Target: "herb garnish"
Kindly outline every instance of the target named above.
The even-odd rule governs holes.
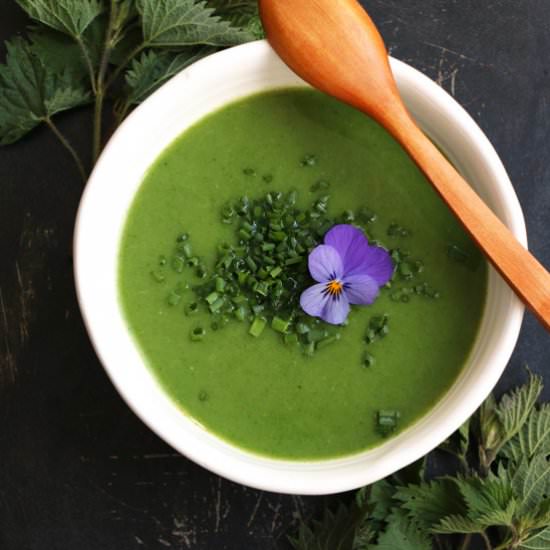
[[[97,159],[102,148],[104,133],[102,129],[106,100],[113,110],[111,131],[121,122],[133,107],[141,102],[174,74],[199,59],[221,48],[243,43],[263,36],[258,16],[256,0],[94,0],[15,0],[36,24],[26,38],[15,38],[7,42],[7,62],[0,66],[0,145],[15,143],[41,123],[46,124],[72,156],[84,181],[87,171],[79,155],[60,131],[52,118],[58,113],[90,103],[94,103],[93,160]]]
[[[529,374],[529,383],[507,394],[498,402],[491,396],[471,419],[438,448],[438,452],[449,453],[456,458],[457,469],[456,474],[429,479],[426,471],[427,457],[386,479],[359,491],[349,507],[341,505],[336,514],[327,509],[321,521],[301,524],[296,538],[290,539],[295,550],[407,550],[470,550],[483,547],[487,550],[550,550],[550,404],[535,405],[542,388],[541,377]],[[379,416],[390,428],[392,411],[380,411]]]
[[[284,345],[301,350],[308,357],[340,340],[342,327],[311,316],[313,312],[302,309],[299,299],[310,291],[311,252],[315,252],[325,237],[325,244],[333,241],[335,253],[342,254],[347,272],[342,271],[342,298],[353,303],[371,303],[380,290],[390,293],[391,298],[395,292],[414,293],[425,298],[433,298],[426,283],[418,278],[424,270],[422,262],[410,260],[409,254],[393,248],[390,255],[372,235],[377,217],[369,210],[360,207],[356,212],[348,210],[337,216],[329,214],[330,195],[315,195],[309,208],[300,208],[297,204],[298,195],[295,191],[287,193],[271,191],[255,199],[244,196],[223,206],[220,213],[220,223],[232,227],[233,241],[219,243],[215,256],[207,260],[199,256],[188,233],[179,233],[171,259],[162,255],[151,275],[158,284],[165,284],[168,269],[176,275],[176,286],[169,291],[166,300],[170,307],[182,306],[186,315],[191,316],[201,311],[210,313],[209,324],[197,335],[193,330],[190,335],[192,342],[201,342],[214,332],[222,329],[230,322],[248,323],[248,335],[258,338],[268,329],[278,334]],[[384,315],[371,318],[365,330],[365,347],[385,337],[389,331],[389,316]],[[367,297],[361,301],[360,287],[354,289],[352,283],[358,279],[372,281]],[[373,355],[366,353],[357,360],[366,368],[375,364]],[[248,167],[243,170],[243,177],[253,177],[259,173],[255,169]],[[381,421],[386,423],[385,434],[389,433],[387,414]],[[403,265],[412,266],[407,273],[403,273]],[[397,415],[393,415],[393,429],[397,424]],[[339,318],[338,324],[343,323],[346,318]],[[362,246],[367,254],[360,254]],[[351,219],[355,226],[348,225]],[[422,290],[417,292],[412,285]]]

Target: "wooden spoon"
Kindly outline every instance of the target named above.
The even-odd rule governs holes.
[[[259,0],[260,13],[269,42],[285,63],[297,74],[316,88],[366,113],[387,129],[400,143],[431,182],[436,190],[498,271],[546,328],[550,331],[550,274],[518,241],[415,124],[401,100],[389,63],[387,51],[380,35],[371,19],[356,0]]]

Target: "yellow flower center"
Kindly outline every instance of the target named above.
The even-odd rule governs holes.
[[[330,296],[334,297],[338,296],[342,293],[343,289],[343,285],[340,281],[336,280],[331,280],[333,281],[328,282],[326,287],[326,291]]]

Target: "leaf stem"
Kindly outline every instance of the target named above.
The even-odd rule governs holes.
[[[82,162],[78,154],[65,137],[60,131],[53,121],[48,117],[43,120],[56,136],[61,143],[70,154],[75,162],[77,166],[83,182],[85,184],[87,180],[87,176],[86,171]]]
[[[109,17],[109,21],[105,36],[105,41],[102,55],[99,67],[95,88],[96,100],[95,98],[94,117],[93,144],[93,161],[96,161],[101,151],[102,141],[102,121],[103,107],[106,89],[105,82],[105,78],[109,63],[110,58],[113,48],[113,30],[116,13],[116,4],[115,0],[111,0],[111,8]]]
[[[470,534],[466,534],[460,547],[460,550],[468,550],[469,547],[471,542],[472,536],[471,532]]]
[[[80,49],[87,68],[92,89],[92,90],[95,95],[96,91],[96,80],[94,67],[88,51],[83,41],[81,36],[76,36],[74,37]]]
[[[483,540],[485,544],[486,550],[493,550],[492,544],[486,532],[484,531],[483,531],[479,533]]]

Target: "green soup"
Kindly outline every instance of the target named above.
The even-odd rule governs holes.
[[[209,116],[181,135],[158,159],[147,174],[129,212],[120,250],[119,295],[130,329],[146,361],[165,391],[188,415],[225,440],[262,455],[295,459],[323,459],[353,454],[384,442],[376,427],[377,410],[398,410],[401,416],[395,434],[411,425],[439,401],[459,375],[476,338],[486,296],[487,268],[472,243],[407,155],[385,131],[365,116],[317,92],[304,89],[288,89],[256,95],[230,105]],[[209,331],[201,342],[192,342],[188,334],[197,323],[209,328],[209,315],[205,312],[189,317],[184,314],[185,294],[180,304],[168,304],[169,292],[182,276],[171,270],[158,280],[153,276],[161,255],[169,255],[178,233],[190,232],[196,254],[209,259],[219,242],[234,240],[234,229],[220,222],[220,211],[227,202],[243,195],[259,196],[271,189],[284,192],[298,190],[298,203],[308,205],[318,195],[311,186],[320,180],[330,181],[330,209],[336,212],[365,205],[379,216],[370,229],[386,246],[405,248],[425,262],[425,279],[441,296],[436,300],[414,295],[407,301],[395,301],[386,290],[371,307],[356,307],[338,343],[309,357],[283,344],[279,335],[269,329],[256,339],[248,335],[249,324],[232,322],[221,331]],[[388,336],[368,347],[377,361],[367,369],[362,362],[369,319],[378,314],[388,314],[392,327]],[[408,236],[387,235],[387,227],[396,222],[410,231]],[[455,246],[469,261],[457,261],[449,249]],[[303,167],[303,157],[314,153],[317,163]],[[261,175],[270,174],[273,179],[268,184]]]

